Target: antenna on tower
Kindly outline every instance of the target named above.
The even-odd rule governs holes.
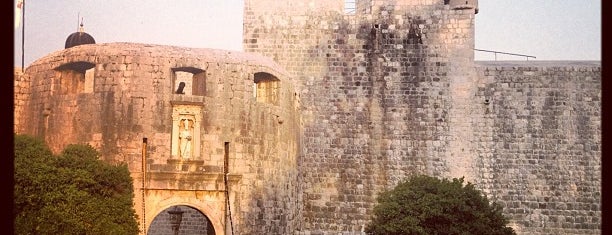
[[[79,32],[82,33],[84,32],[83,23],[83,17],[81,17],[81,21],[80,25]]]
[[[77,33],[79,30],[79,26],[80,12],[78,12],[77,19],[77,31],[76,29]]]

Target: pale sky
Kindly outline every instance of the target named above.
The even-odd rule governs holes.
[[[97,43],[122,42],[133,42],[201,48],[213,48],[242,51],[242,22],[243,0],[55,0],[25,0],[25,66],[50,53],[63,49],[66,38],[78,29],[79,17],[83,17],[85,31],[94,37]],[[536,56],[536,60],[601,60],[601,2],[597,0],[479,0],[479,12],[476,16],[475,48]],[[14,65],[20,67],[21,59],[22,27],[15,29],[14,38]],[[475,60],[494,60],[494,54],[475,52]],[[525,60],[524,57],[498,55],[497,60]]]

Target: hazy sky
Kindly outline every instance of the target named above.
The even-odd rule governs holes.
[[[215,48],[242,51],[242,20],[243,0],[55,0],[25,0],[27,4],[25,8],[25,65],[27,66],[37,59],[55,51],[62,50],[67,36],[78,30],[79,14],[84,20],[85,31],[94,37],[97,43],[120,42],[134,42],[202,48]],[[536,56],[536,60],[601,60],[601,4],[599,0],[480,0],[476,23],[475,47],[479,49],[491,50]],[[15,45],[14,50],[15,66],[21,66],[21,28],[17,28],[14,33]],[[494,54],[475,52],[476,60],[494,60]],[[523,60],[526,58],[498,55],[497,60]]]

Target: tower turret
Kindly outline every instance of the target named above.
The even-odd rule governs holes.
[[[66,40],[65,45],[65,49],[76,46],[86,44],[95,44],[95,39],[90,35],[84,32],[83,23],[81,20],[79,31],[74,33],[70,34]]]

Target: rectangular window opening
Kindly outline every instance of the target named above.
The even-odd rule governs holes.
[[[85,71],[84,82],[84,93],[93,93],[94,89],[94,80],[95,68],[92,68]]]
[[[174,94],[192,95],[193,74],[188,72],[180,71],[174,71],[175,80]]]

